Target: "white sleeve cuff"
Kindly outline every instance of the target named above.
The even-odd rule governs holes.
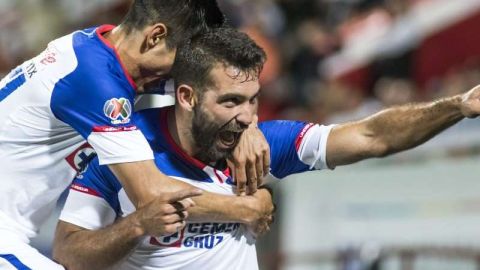
[[[322,125],[315,125],[307,131],[299,145],[297,152],[300,160],[304,163],[310,166],[310,169],[322,170],[323,169],[334,169],[327,166],[326,153],[327,140],[331,130],[336,125],[330,125],[326,126]]]
[[[116,220],[116,213],[105,200],[100,197],[71,189],[63,209],[59,218],[61,220],[89,230],[94,230],[102,228],[111,224]]]
[[[101,130],[94,131],[88,136],[87,140],[97,153],[100,165],[104,165],[129,162],[133,162],[153,159],[153,153],[147,141],[141,131],[136,129],[126,131],[108,127]]]

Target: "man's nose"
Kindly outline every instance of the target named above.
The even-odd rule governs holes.
[[[256,111],[256,107],[252,104],[248,103],[243,106],[242,106],[241,110],[238,114],[236,118],[237,122],[247,127],[253,122],[255,115]]]

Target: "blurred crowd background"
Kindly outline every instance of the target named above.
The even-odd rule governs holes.
[[[232,25],[246,32],[267,51],[268,60],[261,76],[262,90],[259,115],[262,120],[275,119],[295,119],[323,123],[337,123],[363,118],[385,107],[413,102],[421,102],[461,93],[480,83],[480,0],[217,0]],[[341,182],[356,178],[354,189],[360,190],[362,175],[373,187],[364,191],[372,194],[371,199],[382,197],[387,201],[392,197],[382,195],[397,189],[400,195],[405,187],[402,182],[376,189],[372,188],[388,180],[421,177],[430,181],[410,209],[425,209],[419,198],[437,198],[427,192],[436,186],[435,178],[445,179],[437,194],[444,194],[439,204],[429,201],[440,214],[433,219],[428,211],[427,218],[433,227],[443,224],[446,228],[429,238],[428,233],[411,236],[419,241],[396,242],[374,237],[375,231],[356,230],[350,219],[367,224],[384,224],[384,212],[364,204],[361,194],[323,200],[313,197],[323,203],[288,208],[282,212],[277,226],[261,245],[260,256],[262,267],[266,269],[334,269],[351,270],[374,269],[456,269],[480,269],[480,254],[473,243],[448,241],[456,237],[454,223],[448,223],[449,218],[459,220],[457,215],[469,218],[465,225],[473,227],[480,225],[479,189],[474,180],[479,175],[480,125],[477,121],[467,119],[432,142],[411,153],[380,161],[369,162],[349,170],[337,170],[335,177],[338,182],[320,182],[314,174],[293,179],[278,190],[279,204],[290,205],[294,199],[307,201],[306,192],[327,186],[331,191],[344,192]],[[130,5],[130,0],[0,0],[0,77],[25,60],[32,57],[44,49],[49,41],[77,29],[106,23],[118,24]],[[302,241],[328,242],[332,245],[311,246],[306,253],[288,257],[292,228],[287,228],[292,221],[296,222],[296,230],[306,229]],[[439,263],[415,265],[415,257],[419,254],[432,254],[440,258],[466,259],[470,262],[453,266]],[[412,210],[413,224],[407,222],[412,216],[399,216],[399,224],[411,224],[393,232],[389,225],[381,228],[399,237],[414,231],[416,222],[426,217]],[[324,233],[304,225],[321,222],[331,235],[355,238],[352,234],[338,234],[346,231],[355,232],[359,239],[348,241],[322,238]],[[336,216],[332,211],[313,214],[318,206],[325,211],[326,206],[336,205],[341,209],[363,209],[364,217],[356,212],[350,216]],[[381,264],[379,260],[382,248],[401,259],[397,264]],[[443,211],[446,201],[459,204],[471,209],[467,212]],[[480,230],[472,230],[461,238],[480,242]],[[319,219],[301,220],[292,217],[299,212]],[[455,164],[441,176],[434,173],[449,164]],[[438,245],[430,240],[436,236],[446,240]],[[367,239],[376,238],[375,245],[365,245]],[[384,175],[369,173],[381,167]],[[301,197],[287,195],[297,189]],[[410,203],[400,198],[396,202]],[[389,205],[380,200],[379,205]],[[325,219],[331,227],[325,226]]]
[[[261,119],[303,119],[321,123],[345,121],[365,116],[383,107],[415,101],[427,100],[461,92],[476,84],[480,77],[478,57],[480,50],[476,44],[475,26],[479,19],[474,11],[479,7],[478,1],[406,0],[218,0],[231,24],[248,33],[267,51],[268,61],[262,76],[262,104],[260,112]],[[50,40],[77,29],[105,23],[118,24],[131,2],[127,0],[97,0],[87,1],[65,0],[0,0],[0,74],[4,74],[16,65],[43,50]]]

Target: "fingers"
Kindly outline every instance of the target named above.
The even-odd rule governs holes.
[[[247,170],[248,184],[248,188],[249,194],[254,194],[257,190],[257,179],[256,164],[254,163],[250,163],[250,161],[247,165]]]
[[[270,170],[270,147],[267,147],[264,152],[263,157],[263,176],[267,176],[269,174]]]
[[[163,218],[163,224],[169,225],[170,224],[180,223],[184,221],[185,221],[188,216],[188,212],[186,211],[180,211],[173,214],[165,215]]]
[[[272,225],[273,224],[275,220],[275,216],[274,215],[270,215],[267,221],[268,225]]]
[[[163,201],[170,202],[168,203],[173,203],[179,201],[181,201],[188,198],[198,196],[202,194],[202,190],[201,189],[193,188],[188,188],[190,189],[186,189],[174,192],[165,193],[162,197]]]
[[[268,216],[263,220],[256,224],[253,228],[254,233],[258,236],[262,235],[270,231],[271,227],[270,225],[273,223],[273,216]]]
[[[183,200],[171,203],[170,204],[175,211],[174,212],[182,211],[186,210],[191,207],[195,206],[195,205],[194,201],[190,198],[188,198]],[[171,214],[171,209],[170,212]]]
[[[137,210],[136,213],[139,213],[134,217],[139,221],[138,224],[142,231],[143,235],[153,235],[155,236],[168,235],[176,232],[184,227],[186,223],[186,218],[188,218],[188,212],[185,210],[181,211],[177,211],[173,205],[166,203],[162,204],[164,205],[152,204],[148,205],[148,207]]]
[[[263,181],[262,181],[264,176],[264,172],[263,159],[257,159],[256,166],[256,179],[258,179],[257,182],[257,186],[261,186]]]
[[[189,188],[180,191],[164,193],[163,195],[143,208],[137,210],[138,215],[134,216],[139,219],[139,223],[145,235],[168,235],[176,232],[184,227],[186,223],[185,219],[189,216],[187,210],[195,205],[192,197],[202,194],[202,190],[195,188]]]
[[[180,231],[181,230],[186,226],[186,222],[184,221],[180,221],[175,223],[164,225],[164,227],[161,234],[159,236],[163,235],[164,236],[170,235]]]
[[[242,196],[247,194],[247,188],[250,195],[256,192],[258,184],[257,179],[258,179],[257,166],[256,162],[248,160],[244,162],[236,162],[234,170],[234,176],[237,186],[237,194]]]
[[[245,171],[245,167],[240,167],[242,168],[235,167],[234,176],[237,186],[237,194],[241,196],[242,196],[246,195],[246,191],[247,179]]]

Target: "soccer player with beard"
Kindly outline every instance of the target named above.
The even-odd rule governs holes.
[[[153,149],[156,165],[169,176],[203,189],[204,193],[194,199],[198,206],[203,199],[211,202],[209,209],[199,206],[192,208],[186,227],[175,233],[158,237],[156,229],[148,225],[152,214],[158,209],[150,207],[135,209],[119,182],[107,166],[101,166],[95,159],[86,172],[76,179],[71,189],[57,228],[54,250],[54,257],[70,269],[101,269],[113,266],[117,269],[258,269],[254,244],[255,237],[249,227],[263,231],[268,225],[272,208],[270,194],[262,189],[253,196],[235,197],[233,181],[224,159],[238,142],[239,137],[255,116],[259,91],[258,76],[264,61],[264,53],[245,35],[231,29],[221,28],[195,39],[187,46],[180,48],[172,72],[176,82],[176,105],[166,109],[149,109],[138,114],[136,120]],[[476,117],[480,111],[480,86],[464,94],[428,103],[412,104],[387,109],[361,121],[331,126],[325,126],[293,121],[270,121],[258,125],[271,147],[271,175],[280,178],[296,173],[348,164],[371,157],[379,157],[410,148],[422,143],[465,117]],[[196,214],[208,211],[212,215],[207,219],[196,220]]]
[[[197,206],[189,209],[189,220],[185,228],[173,234],[160,236],[159,229],[151,225],[158,207],[151,205],[137,209],[132,204],[118,180],[108,166],[100,165],[97,159],[93,160],[86,171],[74,180],[57,228],[54,249],[54,258],[68,269],[103,269],[113,266],[117,269],[256,269],[257,263],[253,232],[261,233],[268,228],[273,208],[270,193],[263,188],[251,196],[235,196],[235,188],[230,170],[226,165],[226,159],[237,144],[242,133],[254,120],[259,92],[258,76],[265,60],[265,54],[251,39],[233,29],[223,28],[194,38],[191,45],[180,48],[172,73],[174,77],[184,76],[176,86],[176,103],[173,107],[143,110],[137,113],[135,121],[149,142],[158,168],[167,175],[205,190],[201,196],[193,198]],[[178,217],[172,216],[172,221]]]

